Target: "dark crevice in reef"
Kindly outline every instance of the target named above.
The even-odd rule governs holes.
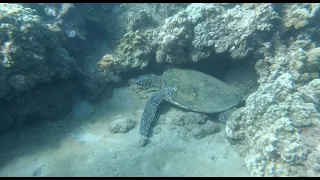
[[[190,69],[196,70],[206,74],[214,77],[218,79],[223,81],[224,77],[228,72],[230,68],[234,67],[234,61],[230,56],[228,53],[223,53],[221,54],[216,54],[212,55],[208,58],[197,62],[192,62],[184,64],[181,67],[180,65],[181,68]]]
[[[164,63],[150,62],[150,64],[144,69],[135,68],[122,73],[120,75],[122,78],[122,82],[125,83],[131,78],[135,78],[139,76],[139,75],[148,74],[153,74],[162,75],[162,74],[166,69],[171,68],[176,68],[191,69],[199,71],[214,77],[218,79],[223,81],[223,80],[225,76],[231,68],[235,67],[240,64],[238,63],[243,63],[243,60],[234,60],[230,57],[229,53],[225,52],[227,53],[215,54],[206,59],[198,61],[199,62],[190,62],[182,64],[174,64]]]
[[[4,112],[14,118],[16,123],[4,130],[9,130],[15,128],[23,127],[38,123],[38,122],[46,120],[58,119],[64,117],[68,113],[69,113],[75,100],[81,98],[82,94],[81,81],[79,78],[74,78],[65,80],[52,77],[51,82],[49,83],[40,83],[35,86],[27,91],[23,92],[18,96],[11,99],[5,100],[0,101],[0,106]],[[33,111],[29,109],[34,109]]]

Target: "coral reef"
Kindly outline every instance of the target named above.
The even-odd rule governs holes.
[[[138,30],[134,32],[130,31],[123,36],[115,50],[114,54],[108,54],[104,55],[100,61],[99,60],[98,67],[102,70],[107,70],[110,66],[110,65],[114,66],[113,70],[125,69],[136,68],[143,68],[147,66],[152,57],[150,55],[152,52],[152,45],[148,43],[152,40],[152,30]]]
[[[117,13],[117,20],[123,22],[119,25],[124,32],[133,31],[144,28],[149,27],[153,27],[158,25],[162,25],[167,18],[174,15],[185,8],[189,3],[134,3],[126,4],[128,3],[123,3],[116,9]]]
[[[284,26],[284,27],[288,28],[293,27],[296,29],[302,28],[308,25],[313,23],[317,20],[316,17],[319,16],[320,10],[320,5],[317,3],[295,3],[291,4],[285,4],[283,10],[284,8],[284,14],[282,19]]]
[[[191,5],[185,10],[193,13],[189,13],[194,20],[193,21],[199,22],[194,29],[194,38],[192,43],[196,53],[192,56],[193,62],[208,57],[214,49],[216,53],[229,52],[233,59],[240,59],[245,57],[247,53],[254,50],[259,43],[259,41],[263,42],[263,40],[267,38],[261,34],[267,35],[273,26],[272,21],[277,18],[277,14],[273,9],[271,4],[261,4],[253,9],[245,9],[240,6],[236,6],[231,9],[225,9],[220,5],[211,4],[209,5],[202,5],[194,4],[196,5]]]
[[[137,30],[149,27],[155,27],[157,26],[157,22],[154,20],[152,16],[148,11],[144,10],[140,10],[138,13],[138,16],[134,17],[135,18],[131,21],[130,22],[130,29],[133,31],[137,31]]]
[[[309,25],[315,21],[318,7],[313,4],[285,4],[283,8],[284,15],[281,17],[285,27],[289,28],[292,26],[296,29],[309,27],[312,29],[301,32],[298,30],[294,33],[287,31],[275,32],[269,42],[263,43],[261,48],[255,51],[255,58],[258,59],[255,68],[259,76],[258,81],[260,85],[259,89],[248,97],[245,107],[237,109],[228,120],[226,128],[226,133],[231,142],[236,144],[235,146],[244,157],[248,169],[253,176],[317,176],[317,144],[320,142],[318,138],[313,138],[319,128],[320,116],[319,111],[319,49],[311,36],[316,37],[316,34]]]
[[[182,11],[177,14],[169,18],[165,21],[164,25],[159,28],[157,37],[156,41],[158,46],[156,53],[156,62],[160,62],[181,63],[189,61],[188,54],[190,44],[191,46],[192,36],[193,23],[189,20],[188,15],[185,11]]]
[[[318,105],[320,102],[320,79],[315,79],[311,81],[307,84],[308,85],[302,86],[297,88],[299,92],[300,92],[312,98],[314,102],[316,102]]]
[[[209,57],[213,52],[218,53],[229,51],[232,58],[237,59],[244,58],[249,51],[253,50],[257,44],[251,44],[253,43],[257,43],[263,39],[260,32],[266,32],[271,30],[272,26],[271,21],[277,17],[270,4],[263,4],[259,6],[254,10],[248,9],[244,9],[239,6],[237,6],[231,9],[225,9],[222,5],[216,4],[210,4],[196,3],[188,6],[185,10],[180,12],[171,18],[168,18],[163,26],[159,30],[158,42],[159,46],[157,53],[157,61],[160,62],[165,61],[178,63],[185,62],[190,60],[195,62]],[[172,55],[172,53],[177,53],[177,55]],[[171,53],[174,48],[176,50]],[[179,58],[174,58],[179,56]]]
[[[302,140],[308,144],[312,152],[308,155],[307,159],[304,164],[305,164],[306,169],[305,167],[306,175],[309,177],[319,177],[320,173],[319,169],[320,159],[320,147],[319,145],[320,139],[318,135],[319,134],[320,128],[319,126],[309,128],[307,131],[303,131],[302,130],[301,135]]]
[[[257,91],[248,97],[245,107],[235,112],[228,120],[226,130],[227,137],[233,139],[244,139],[239,148],[244,155],[247,167],[253,176],[304,176],[306,172],[303,172],[298,164],[303,164],[309,153],[309,146],[302,141],[299,132],[302,128],[313,126],[320,126],[320,113],[315,109],[314,101],[310,98],[305,97],[306,95],[298,91],[295,85],[294,77],[288,73],[284,73],[272,83],[265,83],[261,85]]]
[[[275,34],[272,40],[272,42],[275,48],[275,51],[271,53],[269,50],[264,51],[264,57],[256,63],[256,70],[259,75],[258,82],[261,84],[267,82],[272,82],[281,75],[285,73],[290,73],[293,77],[295,81],[296,86],[304,85],[314,79],[319,78],[319,62],[320,64],[319,55],[319,48],[311,41],[309,36],[303,34],[298,35],[298,39],[290,44],[288,48],[286,48],[286,45],[280,42],[279,38],[279,34]]]
[[[72,101],[76,95],[70,95],[66,91],[71,90],[70,85],[78,86],[76,83],[69,83],[61,82],[60,87],[52,87],[46,88],[40,84],[51,83],[53,78],[66,80],[74,77],[77,73],[77,69],[74,64],[74,60],[64,48],[60,44],[59,39],[61,31],[52,30],[47,24],[45,24],[35,10],[29,8],[25,8],[20,5],[14,4],[1,4],[1,28],[0,34],[1,44],[1,70],[0,68],[1,83],[0,104],[6,104],[2,110],[6,112],[1,120],[1,124],[11,122],[18,124],[27,120],[34,121],[38,119],[55,118],[66,114],[71,107]],[[60,90],[56,92],[51,92],[54,90]],[[76,89],[74,93],[78,92]]]
[[[268,31],[272,28],[271,21],[277,17],[270,4],[264,4],[259,6],[254,10],[244,9],[239,6],[237,6],[231,9],[225,9],[222,5],[216,4],[201,4],[196,3],[188,6],[186,10],[182,11],[167,21],[160,29],[158,40],[160,48],[158,51],[160,51],[156,61],[161,62],[161,57],[169,56],[169,60],[165,60],[171,63],[169,52],[172,49],[182,46],[178,52],[174,51],[180,54],[184,54],[183,58],[180,57],[178,63],[181,61],[183,62],[191,60],[195,62],[209,57],[213,52],[218,53],[229,51],[232,58],[237,59],[245,57],[249,51],[253,50],[256,44],[250,44],[253,43],[257,43],[262,38],[259,32]],[[161,54],[161,50],[164,52]]]
[[[131,31],[125,34],[121,40],[115,51],[115,56],[119,59],[117,60],[121,62],[116,62],[117,64],[121,64],[121,67],[125,67],[134,68],[138,67],[143,68],[147,66],[149,61],[151,57],[150,54],[152,51],[152,46],[148,43],[151,41],[152,37],[152,30],[138,30],[134,32]]]
[[[4,79],[8,79],[8,82],[2,84],[4,89],[13,88],[14,92],[18,92],[25,91],[33,87],[38,83],[45,82],[50,82],[52,77],[55,76],[59,78],[69,78],[76,73],[76,69],[73,63],[73,60],[65,49],[58,43],[56,32],[52,32],[47,25],[42,23],[40,18],[34,10],[14,4],[3,4],[1,11],[1,29],[0,33],[1,41],[1,63],[2,67],[1,72],[1,77]],[[6,96],[8,94],[2,94],[2,97]]]
[[[150,27],[141,28],[137,31],[130,31],[125,35],[117,46],[114,59],[120,59],[119,65],[125,69],[132,67],[138,67],[142,68],[148,65],[149,62],[154,60],[158,63],[170,63],[179,64],[192,61],[196,62],[202,59],[206,59],[211,55],[225,52],[229,52],[233,59],[240,59],[246,57],[248,53],[253,51],[266,40],[268,34],[272,32],[273,25],[273,21],[277,19],[278,15],[273,9],[271,4],[257,4],[254,9],[245,9],[240,6],[236,6],[229,9],[225,6],[220,4],[214,4],[196,3],[188,6],[187,8],[168,18],[158,27],[154,26]],[[144,15],[150,18],[141,18],[148,22],[152,16]],[[147,12],[139,11],[143,14],[147,14]]]
[[[80,13],[74,5],[68,3],[56,4],[9,4],[5,3],[1,5],[0,13],[1,17],[0,34],[0,90],[0,104],[7,104],[2,108],[6,113],[1,119],[1,123],[16,122],[16,124],[21,124],[20,122],[41,120],[51,118],[59,118],[67,114],[72,108],[72,104],[79,96],[83,96],[89,100],[96,100],[104,92],[112,95],[112,86],[109,86],[110,82],[117,82],[121,79],[114,73],[99,72],[95,64],[94,68],[84,61],[97,63],[90,59],[83,58],[85,53],[92,53],[91,49],[80,54],[77,48],[86,49],[88,45],[84,43],[77,43],[86,47],[75,47],[74,42],[87,40],[83,35],[83,31],[79,30],[84,24],[82,16],[76,14]],[[66,30],[75,31],[75,38],[65,38],[73,32],[66,32]],[[83,81],[79,80],[84,77]],[[63,28],[67,25],[67,29]],[[83,69],[82,63],[85,65]],[[29,6],[33,8],[25,7]]]
[[[110,65],[118,61],[113,58],[115,57],[110,54],[105,54],[107,55],[104,55],[100,61],[98,61],[97,65],[100,70],[107,71],[109,69]]]

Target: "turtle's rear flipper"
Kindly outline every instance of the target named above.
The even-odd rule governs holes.
[[[161,102],[163,101],[164,97],[164,92],[162,91],[159,92],[151,96],[147,102],[141,120],[140,128],[139,133],[142,135],[147,136],[149,130],[152,122],[156,113],[158,107]]]

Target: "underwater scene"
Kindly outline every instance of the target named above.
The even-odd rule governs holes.
[[[0,3],[0,177],[182,177],[320,177],[320,3],[83,3]]]

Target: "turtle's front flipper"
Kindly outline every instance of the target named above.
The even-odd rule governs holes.
[[[140,128],[139,133],[142,135],[147,136],[149,129],[156,113],[158,107],[161,102],[163,101],[164,97],[164,92],[162,91],[159,92],[151,96],[147,102],[141,120]]]

